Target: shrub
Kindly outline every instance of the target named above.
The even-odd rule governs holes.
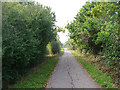
[[[49,54],[55,54],[60,53],[61,45],[62,45],[60,41],[58,39],[54,39],[56,40],[51,41],[48,45],[47,47],[49,51]]]
[[[30,3],[26,3],[10,2],[3,2],[2,5],[3,8],[2,13],[3,16],[1,17],[3,18],[2,23],[3,36],[2,45],[3,43],[2,50],[2,63],[3,69],[2,67],[3,72],[2,76],[3,80],[3,87],[7,87],[9,85],[7,84],[13,83],[17,80],[19,80],[25,73],[25,71],[26,69],[36,65],[36,64],[40,63],[45,59],[43,59],[46,53],[46,47],[49,42],[55,37],[54,30],[55,32],[54,26],[55,16],[53,12],[51,12],[51,9],[47,7],[43,7],[43,6],[38,4],[34,4],[34,2]]]

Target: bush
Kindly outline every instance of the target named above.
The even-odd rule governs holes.
[[[13,83],[17,80],[19,80],[25,73],[25,71],[26,69],[36,65],[36,64],[40,63],[45,59],[43,59],[46,53],[46,47],[50,40],[51,41],[55,36],[53,27],[54,27],[55,16],[53,12],[51,12],[51,9],[47,7],[44,7],[38,4],[35,5],[34,2],[30,3],[21,3],[23,4],[16,2],[4,2],[2,3],[3,11],[2,9],[3,14],[2,19],[3,17],[2,25],[3,29],[3,36],[2,45],[3,43],[2,50],[2,63],[3,69],[2,67],[3,72],[2,76],[3,80],[3,87],[7,87],[9,85],[7,84]]]
[[[48,44],[48,46],[47,47],[49,51],[49,54],[55,54],[60,53],[61,45],[62,45],[60,41],[57,39],[52,41]]]
[[[52,49],[52,53],[55,54],[60,53],[60,46],[58,42],[56,41],[52,41],[51,43]]]

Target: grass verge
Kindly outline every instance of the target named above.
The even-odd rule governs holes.
[[[71,52],[83,66],[88,72],[94,80],[98,83],[103,87],[110,88],[118,88],[114,85],[116,84],[111,83],[113,82],[113,78],[108,75],[107,74],[102,72],[103,71],[98,70],[89,62],[88,62],[85,60],[80,56],[79,55],[78,53],[72,50],[70,50]]]
[[[56,55],[50,57],[50,55],[45,62],[41,64],[30,70],[28,75],[24,77],[23,77],[21,81],[19,81],[14,85],[9,86],[9,88],[45,88],[47,82],[50,77],[50,76],[52,73],[58,61],[58,59],[54,59],[53,57],[55,57],[62,56],[64,52],[64,49],[62,49],[60,54],[56,54]]]

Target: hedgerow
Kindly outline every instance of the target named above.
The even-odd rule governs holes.
[[[102,57],[104,57],[104,64],[105,62],[108,66],[116,71],[116,73],[115,73],[118,78],[118,84],[120,85],[120,64],[120,2],[87,2],[80,10],[77,14],[74,20],[66,26],[70,33],[70,39],[73,40],[74,43],[77,49],[82,52],[83,51],[85,50],[86,54],[88,52],[97,55],[101,53],[102,53]]]
[[[47,7],[43,7],[43,6],[39,4],[35,4],[34,2],[25,3],[13,2],[3,2],[2,5],[2,37],[3,35],[2,40],[2,66],[3,74],[2,72],[3,83],[3,87],[7,87],[9,83],[10,84],[13,83],[17,80],[18,80],[24,75],[26,70],[31,67],[35,66],[36,64],[41,63],[44,61],[44,57],[46,53],[46,47],[49,42],[53,40],[56,36],[54,27],[55,27],[54,23],[55,19],[55,15],[54,12],[51,12],[51,9]]]
[[[60,53],[61,46],[61,42],[57,39],[54,40],[50,42],[49,43],[47,47],[49,52],[49,54],[52,54],[50,55]]]

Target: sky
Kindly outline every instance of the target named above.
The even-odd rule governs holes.
[[[52,11],[54,11],[56,16],[56,22],[57,20],[56,25],[63,28],[67,25],[67,23],[72,21],[73,19],[74,21],[74,18],[77,13],[78,11],[79,13],[80,8],[85,4],[86,0],[35,0],[35,1],[40,3],[41,4],[45,6],[47,6],[51,7]],[[58,33],[59,37],[60,37],[60,41],[63,43],[65,43],[68,39],[69,38],[68,35],[68,30],[66,30],[65,33],[61,32]]]

